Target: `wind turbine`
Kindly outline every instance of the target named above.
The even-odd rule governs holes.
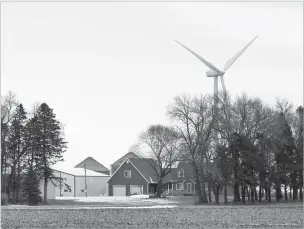
[[[232,65],[245,51],[253,42],[258,36],[257,36],[252,40],[242,49],[231,58],[227,61],[223,69],[221,70],[212,64],[196,53],[184,45],[177,41],[175,41],[195,56],[204,63],[207,67],[211,69],[212,70],[207,71],[206,74],[207,77],[214,77],[214,94],[216,98],[218,95],[218,79],[219,75],[221,78],[221,82],[224,94],[226,94],[226,89],[224,81],[224,76],[226,72]]]

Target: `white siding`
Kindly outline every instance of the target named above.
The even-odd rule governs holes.
[[[47,192],[47,197],[48,201],[50,199],[55,199],[56,195],[56,187],[55,187],[53,182],[52,181],[48,181]],[[43,199],[44,197],[44,181],[42,180],[40,184],[41,196]]]
[[[108,176],[95,177],[91,177],[87,176],[87,195],[90,196],[108,196],[108,185],[107,181],[108,181],[110,177]],[[85,196],[85,192],[83,192],[81,191],[85,189],[85,177],[83,176],[76,176],[75,179],[75,183],[76,197]]]
[[[60,181],[56,182],[57,185],[56,190],[56,196],[59,197],[61,192],[61,195],[62,196],[74,196],[74,176],[63,172],[55,171],[53,176],[60,177],[60,172],[61,174],[61,178],[65,179],[62,182],[61,187],[61,191],[60,190]],[[71,188],[71,192],[65,192],[65,188],[66,189],[63,183],[67,183]]]

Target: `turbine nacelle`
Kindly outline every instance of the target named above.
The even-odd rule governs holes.
[[[224,72],[220,72],[220,73],[216,71],[207,71],[206,74],[207,77],[216,77],[221,76],[225,74]]]

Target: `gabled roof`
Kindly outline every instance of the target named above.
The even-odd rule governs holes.
[[[129,158],[130,162],[134,165],[133,166],[137,168],[145,179],[149,181],[149,183],[157,183],[157,177],[156,177],[154,169],[153,170],[152,166],[155,165],[155,161],[153,159],[145,158]]]
[[[133,152],[129,152],[123,156],[116,161],[112,164],[110,165],[119,165],[123,163],[126,159],[127,158],[141,158],[140,156]]]
[[[86,167],[86,169],[97,172],[101,173],[105,173],[109,174],[110,171],[104,166],[100,163],[91,157],[87,157],[86,159],[75,166],[74,168],[82,168]]]
[[[151,166],[154,162],[155,163],[153,159],[145,158],[126,158],[120,165],[119,167],[114,173],[108,181],[109,182],[115,175],[120,169],[127,161],[131,163],[132,165],[140,174],[148,183],[157,183],[157,179],[153,169]]]

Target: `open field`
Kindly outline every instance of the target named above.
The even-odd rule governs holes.
[[[1,220],[2,228],[104,228],[140,228],[144,229],[157,228],[175,228],[173,229],[194,228],[295,228],[303,228],[303,208],[300,204],[296,205],[277,204],[279,205],[265,206],[189,206],[166,208],[122,208],[116,209],[96,207],[87,207],[84,209],[80,206],[77,208],[71,208],[67,209],[63,206],[55,209],[45,206],[44,208],[36,207],[30,207],[25,209],[13,208],[2,208]]]
[[[280,203],[249,205],[246,206],[226,205],[213,206],[209,205],[194,206],[195,199],[192,197],[171,197],[160,199],[150,199],[143,195],[142,196],[120,197],[58,198],[52,205],[43,205],[34,207],[23,205],[11,205],[2,207],[1,222],[3,228],[64,228],[68,229],[77,228],[140,228],[144,229],[161,228],[175,228],[173,229],[194,228],[303,228],[303,202],[298,202]]]

